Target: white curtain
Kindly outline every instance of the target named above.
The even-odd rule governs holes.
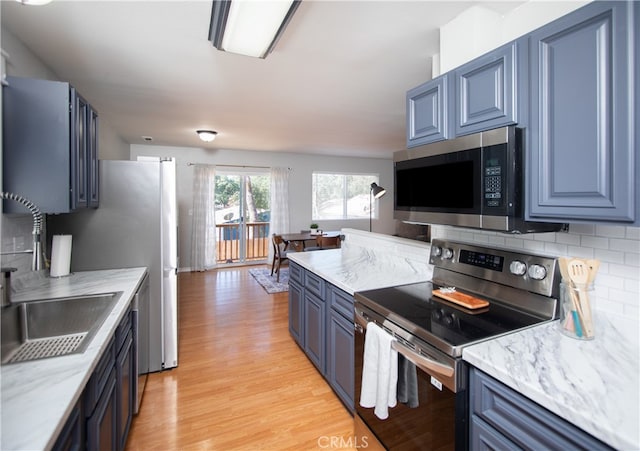
[[[192,271],[204,271],[215,267],[216,263],[216,235],[215,212],[215,167],[207,165],[194,165],[193,202],[192,231],[191,262],[191,267]]]
[[[271,207],[270,222],[270,235],[274,234],[281,234],[290,232],[289,203],[289,168],[272,168],[271,172],[270,209]],[[273,258],[273,246],[269,246],[269,261],[271,262]]]

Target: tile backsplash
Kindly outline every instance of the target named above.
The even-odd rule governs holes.
[[[431,237],[498,246],[516,250],[524,250],[558,257],[562,256],[598,259],[601,263],[595,282],[596,298],[593,308],[640,321],[640,228],[621,226],[586,224],[571,224],[568,232],[557,232],[514,235],[435,225],[431,227]]]
[[[32,253],[19,253],[22,251],[33,249],[33,218],[31,214],[3,214],[2,218],[1,235],[2,239],[0,248],[2,253],[1,258],[1,267],[14,267],[18,269],[18,273],[23,273],[31,270],[32,257]]]

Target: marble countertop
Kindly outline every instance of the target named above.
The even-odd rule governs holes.
[[[20,363],[4,365],[0,369],[1,415],[1,427],[0,450],[34,450],[51,449],[67,418],[87,383],[94,368],[125,313],[145,273],[147,268],[128,268],[124,269],[79,272],[63,278],[50,278],[36,273],[32,276],[12,285],[14,302],[112,292],[122,292],[121,297],[87,348],[84,353]]]
[[[620,317],[609,316],[597,311],[595,317],[595,338],[590,341],[581,341],[561,334],[556,321],[465,348],[463,352],[463,359],[510,387],[614,448],[624,450],[636,450],[640,448],[640,413],[639,344],[637,324]]]
[[[432,277],[432,267],[426,263],[396,255],[365,248],[353,246],[349,248],[323,250],[319,251],[291,253],[287,254],[290,260],[313,272],[335,286],[352,295],[358,291],[380,288],[402,284],[430,281]],[[428,251],[424,252],[428,255]]]

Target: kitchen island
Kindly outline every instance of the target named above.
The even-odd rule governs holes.
[[[620,317],[607,316],[598,311],[595,316],[595,338],[590,341],[580,341],[561,334],[556,321],[467,347],[463,351],[463,359],[497,380],[614,448],[622,450],[636,450],[640,448],[640,413],[639,342],[637,329],[633,323]]]
[[[354,293],[358,291],[429,280],[432,276],[432,268],[428,262],[430,250],[430,243],[343,228],[345,238],[340,249],[290,253],[289,302],[289,330],[292,337],[350,412],[354,412]]]
[[[118,301],[83,353],[5,365],[1,366],[1,430],[0,449],[7,450],[27,449],[32,450],[50,449],[54,444],[74,406],[82,394],[83,390],[115,331],[127,311],[146,272],[146,268],[128,268],[124,269],[78,272],[62,278],[50,278],[44,272],[28,274],[27,278],[14,282],[12,302],[22,302],[34,300],[117,292],[122,292]]]

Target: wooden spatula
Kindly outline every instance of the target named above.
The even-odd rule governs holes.
[[[589,275],[588,284],[592,284],[595,280],[596,275],[598,270],[600,266],[600,261],[595,259],[590,259],[585,261],[589,268]]]

